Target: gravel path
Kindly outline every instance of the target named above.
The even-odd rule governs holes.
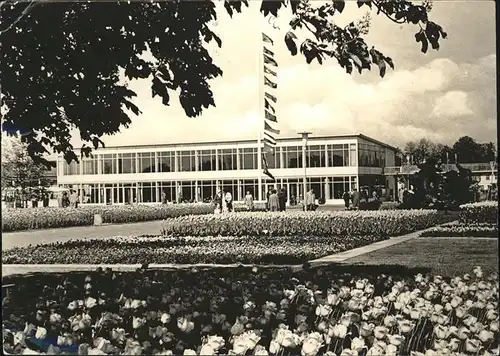
[[[113,224],[98,226],[89,226],[36,230],[24,231],[18,232],[2,233],[2,250],[6,250],[15,247],[25,247],[31,244],[40,244],[58,242],[64,242],[73,239],[93,238],[104,237],[125,236],[156,235],[160,234],[163,222],[161,221],[153,221],[136,223],[122,224]]]

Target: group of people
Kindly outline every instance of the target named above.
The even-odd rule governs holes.
[[[282,187],[279,191],[275,189],[271,189],[267,192],[266,199],[267,197],[266,203],[266,207],[268,211],[273,212],[279,212],[284,211],[286,210],[287,194],[286,189]]]
[[[229,212],[233,212],[234,210],[233,203],[233,199],[232,195],[229,191],[224,193],[221,189],[219,189],[215,196],[213,200],[215,207],[214,213],[217,214]]]
[[[58,206],[63,208],[66,207],[77,208],[79,203],[79,198],[78,194],[76,190],[70,190],[69,195],[67,192],[63,192],[62,195],[59,195],[58,200]]]
[[[353,192],[345,191],[342,197],[344,201],[346,210],[351,208],[356,210],[360,208],[360,203],[363,201],[367,202],[372,201],[379,200],[380,198],[376,190],[372,191],[372,197],[370,198],[367,190],[360,192],[355,188],[351,191]]]

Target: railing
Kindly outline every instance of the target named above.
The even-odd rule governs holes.
[[[458,164],[463,168],[471,170],[473,172],[491,172],[491,164],[489,163],[466,163],[462,164]],[[494,167],[494,171],[497,172],[497,164],[495,161]]]
[[[410,174],[410,175],[415,173],[419,170],[417,166],[413,165],[405,165],[401,166],[389,167],[384,167],[384,175],[403,175]],[[459,163],[460,166],[465,169],[469,169],[472,173],[485,172],[491,173],[491,167],[490,163],[467,163],[461,164]],[[454,164],[449,164],[447,168],[445,164],[442,168],[444,170],[449,169],[453,169]],[[497,164],[495,161],[494,168],[494,172],[497,173]]]

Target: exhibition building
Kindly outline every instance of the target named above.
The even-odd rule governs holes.
[[[79,193],[82,203],[99,204],[160,203],[162,199],[171,202],[191,202],[210,201],[219,189],[231,192],[235,201],[242,201],[248,190],[258,202],[264,200],[270,188],[285,188],[290,202],[303,197],[303,179],[307,181],[307,189],[313,189],[316,197],[328,204],[341,204],[343,192],[364,187],[378,187],[387,198],[395,193],[395,180],[384,176],[384,168],[395,166],[396,148],[361,134],[351,135],[320,137],[310,136],[304,146],[301,137],[277,139],[275,154],[266,154],[268,170],[275,180],[263,173],[259,159],[259,148],[256,140],[240,141],[200,142],[173,144],[109,147],[96,149],[92,158],[82,158],[80,162],[68,164],[59,156],[57,164],[57,182],[60,187],[74,189]]]

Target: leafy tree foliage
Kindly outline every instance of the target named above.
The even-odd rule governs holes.
[[[211,29],[212,22],[218,18],[214,1],[112,2],[63,2],[51,3],[44,1],[18,2],[0,1],[1,13],[0,39],[2,43],[1,67],[3,103],[9,108],[3,119],[3,130],[12,135],[19,132],[27,145],[29,154],[35,161],[43,161],[42,154],[46,152],[46,147],[64,155],[67,162],[78,159],[70,142],[70,129],[77,128],[83,141],[91,145],[82,147],[82,154],[89,155],[92,150],[103,144],[99,137],[117,132],[131,123],[129,112],[139,116],[141,110],[130,101],[137,94],[119,79],[122,71],[128,80],[146,78],[151,81],[151,95],[160,97],[164,105],[169,105],[172,96],[177,96],[187,116],[194,117],[216,103],[208,81],[223,74],[204,47],[207,42],[215,41],[220,48],[221,40]],[[394,68],[393,60],[367,44],[363,38],[367,31],[366,22],[340,27],[335,24],[335,15],[341,13],[347,4],[345,0],[327,1],[262,0],[261,11],[263,15],[277,15],[283,7],[290,6],[293,14],[290,24],[291,28],[284,40],[292,55],[301,53],[309,64],[315,59],[320,63],[329,58],[333,59],[350,74],[355,69],[361,72],[377,66],[381,77],[385,75],[387,66]],[[374,0],[370,1],[357,1],[357,6],[371,8],[378,14],[397,24],[412,24],[418,29],[415,38],[425,53],[430,45],[433,49],[439,49],[439,39],[447,37],[442,28],[428,18],[430,1],[417,5],[405,0]],[[248,5],[247,0],[225,0],[224,7],[231,17]],[[310,31],[311,37],[297,44],[295,31],[300,28]],[[155,60],[147,60],[141,55],[148,49]]]
[[[2,191],[8,187],[18,187],[25,188],[43,186],[47,186],[49,182],[46,177],[47,169],[45,165],[39,163],[35,163],[28,153],[27,144],[23,143],[18,139],[10,139],[2,139],[1,171],[2,169],[1,180],[1,185]]]
[[[478,143],[472,138],[468,136],[463,136],[456,141],[452,147],[438,143],[433,142],[425,138],[418,141],[411,141],[406,144],[404,149],[405,153],[411,155],[415,164],[420,164],[426,161],[431,161],[435,163],[440,162],[445,163],[447,155],[450,163],[455,163],[455,153],[460,163],[487,163],[492,161],[496,161],[497,154],[496,147],[493,142],[482,144]]]

